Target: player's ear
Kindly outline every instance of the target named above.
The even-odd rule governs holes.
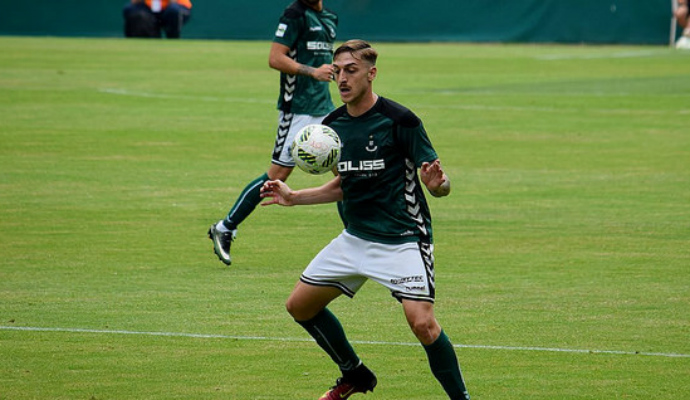
[[[368,73],[368,78],[369,82],[371,82],[376,78],[377,72],[377,67],[375,66],[371,66]]]

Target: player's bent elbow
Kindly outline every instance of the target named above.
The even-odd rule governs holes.
[[[269,57],[268,64],[271,69],[279,70],[278,66],[279,64],[279,62],[275,59],[273,57]]]

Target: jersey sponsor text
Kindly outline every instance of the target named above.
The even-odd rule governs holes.
[[[307,42],[307,49],[310,50],[316,51],[317,50],[325,50],[329,51],[333,50],[334,45],[332,43],[316,41],[311,41]]]
[[[376,171],[385,169],[385,160],[381,159],[376,160],[362,160],[358,162],[348,161],[338,162],[338,171],[342,173],[346,172],[361,171]]]

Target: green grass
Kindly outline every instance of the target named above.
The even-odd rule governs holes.
[[[205,233],[208,225],[224,215],[245,184],[267,168],[274,137],[278,74],[267,67],[268,42],[156,41],[0,37],[0,255],[0,399],[234,399],[315,399],[335,380],[338,370],[284,311],[283,303],[304,266],[340,229],[334,206],[260,209],[243,225],[233,251],[235,265],[227,269],[215,259]],[[686,396],[690,378],[690,134],[688,127],[690,80],[682,66],[690,62],[690,54],[660,47],[616,47],[443,44],[376,44],[381,54],[376,91],[412,108],[423,119],[455,188],[450,198],[430,199],[435,222],[438,290],[437,315],[457,349],[473,399],[678,399]],[[379,374],[379,389],[363,398],[375,400],[439,400],[446,397],[429,372],[422,348],[380,343],[414,343],[399,306],[384,289],[370,283],[353,300],[341,299],[333,304],[361,356]],[[318,185],[326,178],[294,173],[292,187]]]

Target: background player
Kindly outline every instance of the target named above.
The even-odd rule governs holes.
[[[333,78],[332,58],[338,20],[336,14],[323,7],[323,0],[296,0],[286,8],[281,17],[270,49],[269,66],[281,72],[280,77],[280,93],[278,101],[279,118],[276,138],[270,167],[267,172],[248,183],[225,218],[210,227],[208,233],[209,238],[213,241],[214,251],[220,260],[227,265],[231,264],[230,247],[236,236],[238,226],[250,215],[261,200],[260,190],[265,181],[278,179],[282,181],[287,180],[295,165],[289,153],[289,148],[297,132],[308,124],[321,123],[323,117],[335,108],[329,92],[329,83]]]
[[[432,372],[452,400],[468,400],[469,396],[451,343],[434,316],[435,281],[431,217],[420,181],[433,196],[441,197],[450,194],[450,182],[419,118],[407,108],[374,93],[372,84],[377,74],[376,62],[378,54],[366,41],[354,40],[345,43],[335,51],[334,66],[340,96],[345,105],[332,112],[323,122],[339,133],[343,146],[337,177],[320,187],[293,191],[283,182],[275,180],[264,183],[262,196],[271,198],[264,205],[277,204],[288,206],[342,201],[347,228],[317,255],[304,271],[288,299],[286,306],[289,313],[316,341],[338,366],[342,375],[333,387],[322,396],[321,400],[347,399],[354,393],[372,391],[377,383],[376,377],[362,362],[350,344],[338,319],[328,310],[327,305],[342,294],[352,297],[369,278],[386,287],[401,304],[410,327],[426,351]]]

